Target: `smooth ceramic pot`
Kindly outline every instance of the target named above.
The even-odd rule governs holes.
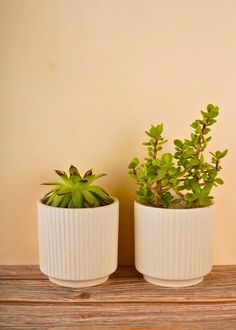
[[[111,273],[115,271],[117,267],[118,243],[119,201],[113,197],[114,201],[111,205],[93,208],[70,209],[48,206],[38,201],[39,252],[40,262],[40,270],[49,277],[49,280],[59,285],[69,287],[87,287],[97,285],[106,281]]]
[[[209,273],[212,269],[213,239],[214,213],[214,205],[207,207],[188,209],[165,209],[146,206],[135,202],[135,265],[137,270],[143,274],[145,280],[155,285],[171,287],[181,287],[195,285],[202,281],[205,275]]]

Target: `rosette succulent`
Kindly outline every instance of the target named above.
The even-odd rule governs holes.
[[[45,204],[51,206],[65,208],[91,208],[95,207],[104,206],[112,203],[114,201],[105,190],[99,186],[93,184],[94,181],[105,175],[106,174],[93,175],[92,170],[88,170],[82,178],[78,170],[75,166],[71,165],[69,169],[69,176],[64,171],[56,170],[55,171],[61,178],[62,182],[43,183],[43,185],[50,185],[54,187],[43,197],[41,201]]]
[[[149,137],[149,141],[143,143],[147,148],[147,156],[144,163],[139,166],[139,158],[134,158],[129,165],[129,175],[135,180],[139,187],[136,193],[136,200],[143,204],[156,207],[173,208],[188,208],[208,206],[212,204],[213,198],[210,193],[213,187],[223,184],[223,180],[218,176],[221,169],[221,160],[227,153],[227,149],[223,151],[210,152],[211,156],[211,161],[206,161],[204,152],[211,138],[209,134],[211,130],[211,126],[216,123],[216,118],[219,113],[219,107],[209,104],[205,111],[201,111],[201,118],[194,121],[191,125],[193,131],[189,138],[182,140],[178,139],[174,140],[175,149],[175,153],[165,153],[160,156],[158,152],[162,150],[163,144],[167,142],[162,136],[163,128],[163,124],[151,127],[146,133]]]

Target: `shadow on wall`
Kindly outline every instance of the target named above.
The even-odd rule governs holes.
[[[120,204],[119,227],[119,265],[127,265],[134,264],[134,201],[133,203],[134,197],[134,192],[129,185],[127,187],[127,180],[119,182],[121,184],[116,186],[113,190],[113,195],[119,199]]]

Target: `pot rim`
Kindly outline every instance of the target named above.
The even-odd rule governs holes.
[[[214,202],[211,204],[207,206],[191,208],[165,208],[150,206],[143,204],[140,203],[135,200],[134,199],[134,204],[144,208],[148,208],[156,210],[163,210],[165,212],[171,212],[182,211],[193,212],[195,210],[205,209],[209,209],[215,207],[215,203]]]
[[[78,213],[78,209],[81,212],[90,212],[95,210],[99,210],[104,208],[111,207],[119,203],[119,201],[116,197],[110,196],[113,200],[113,202],[107,205],[97,207],[83,208],[65,208],[53,206],[42,203],[42,199],[38,200],[37,204],[39,205],[37,206],[42,206],[44,207],[56,209],[60,210],[77,211]]]

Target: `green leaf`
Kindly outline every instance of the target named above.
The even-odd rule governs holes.
[[[140,168],[139,167],[136,171],[136,172],[138,179],[143,179],[144,177],[144,173],[142,169]]]
[[[158,159],[154,159],[153,161],[152,159],[152,165],[154,166],[158,166],[158,165],[160,161]]]
[[[225,157],[228,152],[228,149],[225,149],[221,154],[221,158]]]
[[[68,208],[74,208],[73,200],[71,199],[68,204]]]
[[[213,108],[214,110],[214,105],[210,104],[208,104],[207,107],[207,112],[210,113]]]
[[[59,182],[53,182],[49,183],[43,183],[40,185],[52,185],[59,186],[63,186],[63,184]]]
[[[83,197],[82,192],[78,191],[74,191],[76,192],[73,192],[72,197],[74,207],[79,208],[81,208],[83,203]]]
[[[189,162],[191,166],[195,166],[199,164],[200,162],[200,160],[196,158],[194,158],[189,161]]]
[[[197,198],[191,193],[187,193],[184,195],[184,199],[189,202],[191,202],[195,200]]]
[[[221,185],[225,182],[220,178],[216,178],[215,181],[217,183],[220,185]]]
[[[164,193],[163,197],[164,201],[167,205],[167,208],[170,203],[174,198],[169,191],[165,193]]]
[[[208,175],[209,175],[211,180],[214,180],[216,178],[217,174],[217,170],[213,169],[212,169],[208,171]]]
[[[60,188],[57,193],[59,195],[64,195],[70,192],[72,192],[73,188],[72,190],[72,187],[65,186],[61,188]]]
[[[185,158],[189,158],[193,155],[195,151],[192,147],[188,147],[187,150],[186,148],[183,154],[184,159]]]
[[[221,157],[221,152],[220,151],[216,151],[215,155],[217,159],[220,159]]]
[[[217,151],[216,151],[215,155],[217,159],[221,159],[221,158],[225,157],[228,151],[228,149],[224,150],[223,152]]]
[[[137,167],[139,163],[138,157],[137,159],[136,157],[134,158],[133,159],[129,165],[128,167],[129,169],[133,169]]]
[[[173,141],[175,142],[174,143],[177,147],[182,148],[183,144],[183,142],[181,140],[177,139]]]
[[[171,153],[166,153],[162,155],[161,160],[162,161],[165,163],[168,163],[172,161],[173,157]]]
[[[51,205],[53,201],[55,196],[56,196],[56,193],[53,193],[49,198],[46,203],[47,205]]]
[[[92,176],[93,175],[92,170],[91,168],[90,170],[86,171],[86,172],[83,177],[83,178],[87,178],[88,176]]]
[[[51,206],[59,207],[57,206],[59,206],[61,202],[63,197],[61,196],[55,195],[51,204]]]
[[[71,165],[69,169],[70,176],[76,175],[74,176],[79,176],[80,179],[81,177],[78,170],[75,166]]]
[[[168,140],[161,139],[158,143],[158,145],[162,145],[168,142]]]
[[[69,179],[67,175],[64,171],[56,170],[55,171],[60,177],[63,181],[63,182],[67,184]]]
[[[163,130],[163,124],[158,125],[156,127],[154,126],[151,127],[149,131],[149,136],[153,137],[152,138],[156,139],[160,138],[160,136]]]
[[[169,179],[168,178],[164,178],[161,182],[161,183],[163,187],[167,185],[169,181]]]
[[[100,175],[95,175],[87,176],[86,179],[82,179],[85,181],[80,180],[80,182],[87,182],[87,185],[89,185],[96,180],[104,176],[106,176],[106,174],[98,174]]]
[[[200,197],[198,201],[199,202],[199,206],[206,206],[211,205],[213,197],[211,196],[202,196],[204,197]]]
[[[176,185],[178,182],[179,181],[175,178],[171,178],[170,181],[173,185]]]
[[[60,204],[60,207],[63,208],[67,208],[69,203],[71,199],[71,194],[67,194],[65,195],[64,195]]]
[[[89,193],[90,192],[97,197],[101,199],[106,200],[110,198],[109,196],[101,187],[93,185],[94,186],[89,186],[88,189]]]
[[[158,176],[157,174],[156,180],[159,181],[163,179],[166,175],[167,171],[164,169],[162,169],[158,171]]]
[[[208,195],[209,194],[211,190],[213,185],[211,184],[213,183],[206,183],[203,189],[202,190],[203,195]]]
[[[209,114],[209,118],[212,119],[218,116],[219,112],[219,108],[218,107],[214,107],[210,110]]]
[[[201,193],[201,189],[199,184],[197,182],[193,181],[192,184],[192,188],[194,192],[198,194]]]
[[[176,174],[176,169],[173,167],[169,169],[168,172],[169,175],[172,176]]]
[[[50,195],[58,191],[56,190],[58,189],[53,189],[51,190],[47,193],[45,194],[43,198],[45,198]]]
[[[95,196],[94,198],[93,194],[86,190],[82,190],[81,192],[85,200],[92,206],[94,206],[94,205],[96,201],[95,200]]]

